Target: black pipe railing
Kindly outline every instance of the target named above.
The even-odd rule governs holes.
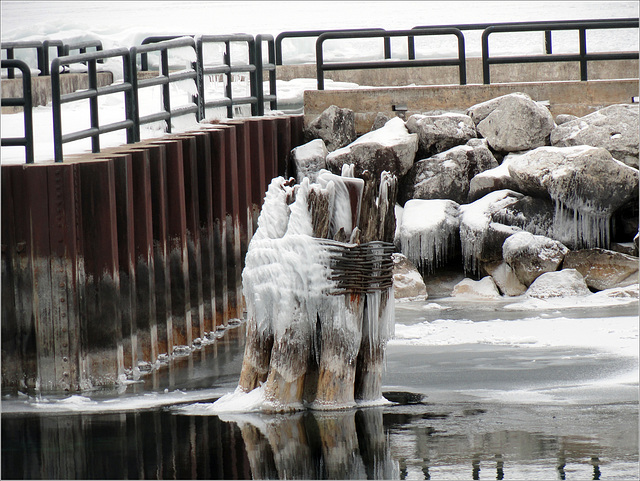
[[[56,58],[52,61],[51,68],[52,102],[54,141],[54,162],[63,162],[63,144],[69,142],[86,138],[91,138],[92,152],[100,152],[99,135],[119,130],[126,129],[127,143],[135,143],[135,119],[130,50],[125,48],[106,50]],[[85,99],[89,99],[90,111],[90,128],[62,135],[62,121],[61,104]],[[88,68],[88,77],[89,85],[88,89],[61,95],[60,80],[60,64],[70,65],[75,63],[86,63]],[[101,126],[99,122],[98,111],[98,96],[124,92],[125,100],[125,120]],[[103,87],[98,87],[97,78],[97,61],[115,57],[122,57],[123,71],[123,82]]]
[[[532,24],[508,25],[494,25],[486,28],[482,34],[482,48],[483,84],[490,84],[490,65],[497,64],[529,63],[544,62],[560,62],[575,61],[580,62],[580,73],[581,81],[588,81],[587,65],[589,61],[606,60],[620,60],[639,59],[638,52],[623,52],[587,54],[586,30],[603,29],[638,28],[639,24],[638,19],[616,19],[614,20],[596,20],[577,22],[551,22]],[[489,51],[489,37],[492,33],[505,32],[520,32],[551,31],[556,30],[577,30],[579,34],[579,54],[559,54],[491,57]]]
[[[192,79],[196,90],[198,85],[198,69],[197,62],[192,62],[190,71],[170,72],[168,53],[170,49],[191,47],[196,57],[196,44],[193,38],[188,36],[134,47],[130,49],[132,68],[132,80],[134,99],[135,140],[140,142],[140,125],[160,121],[165,122],[167,132],[171,133],[171,119],[177,117],[189,114],[195,114],[197,119],[199,111],[197,95],[192,97],[193,104],[171,109],[170,83]],[[140,113],[139,90],[144,88],[162,85],[162,111],[141,117]],[[149,52],[160,52],[161,61],[160,62],[159,75],[155,77],[140,79],[138,75],[137,60],[138,55],[146,57]]]
[[[466,84],[465,48],[464,37],[460,30],[453,28],[436,28],[421,30],[404,30],[377,32],[373,31],[341,31],[322,33],[316,41],[316,54],[317,86],[318,90],[324,90],[324,72],[332,70],[343,70],[389,68],[445,66],[457,66],[459,70],[460,85]],[[352,62],[325,63],[323,57],[323,43],[330,39],[344,39],[367,38],[386,36],[391,37],[404,37],[409,35],[416,36],[429,36],[456,35],[458,42],[458,58],[448,59],[432,59],[418,60],[414,59],[404,60],[395,60]]]
[[[33,129],[32,110],[31,75],[30,68],[25,62],[15,59],[1,59],[1,69],[19,69],[22,74],[22,97],[1,98],[1,107],[23,107],[24,131],[24,137],[18,138],[1,138],[1,146],[23,146],[25,149],[25,155],[26,163],[34,163],[34,157]]]
[[[255,61],[257,68],[257,78],[258,110],[258,115],[264,115],[264,103],[268,101],[272,111],[277,109],[276,78],[275,47],[274,37],[270,35],[257,34],[255,41]],[[264,73],[265,69],[269,74],[269,94],[264,94]],[[267,42],[267,49],[268,59],[265,65],[263,58],[263,42]]]
[[[355,29],[338,29],[320,30],[298,31],[290,31],[282,32],[276,36],[275,43],[275,49],[276,65],[283,65],[282,44],[283,40],[290,38],[305,38],[318,37],[324,33],[339,32],[352,32],[375,31],[386,31],[382,28],[359,28]],[[391,46],[389,37],[384,37],[384,59],[391,59]]]
[[[15,60],[15,50],[20,49],[35,49],[37,58],[37,67],[40,71],[40,75],[43,75],[47,65],[47,58],[45,55],[45,49],[42,41],[19,41],[15,42],[2,42],[0,45],[0,50],[6,50],[6,60]],[[15,74],[14,67],[7,67],[7,79],[15,79]]]
[[[147,37],[141,41],[141,45],[145,45],[167,41],[176,39],[184,37],[190,37],[194,39],[195,35],[169,35],[165,36],[155,36]],[[149,71],[148,56],[147,52],[142,52],[140,57],[141,61],[140,71]]]
[[[230,35],[203,35],[196,38],[196,45],[198,62],[200,66],[198,88],[200,101],[199,106],[200,110],[199,119],[206,119],[206,108],[227,107],[227,117],[233,118],[233,107],[237,105],[251,104],[251,115],[258,115],[257,78],[257,69],[255,61],[255,40],[253,36],[245,34],[234,34]],[[226,76],[225,96],[221,99],[207,101],[205,97],[204,76],[221,74]],[[204,66],[204,46],[211,43],[224,43],[223,65]],[[250,95],[246,97],[234,98],[232,90],[233,75],[238,73],[248,73],[250,77]],[[231,55],[231,42],[246,42],[248,51],[248,62],[244,64],[232,64]]]

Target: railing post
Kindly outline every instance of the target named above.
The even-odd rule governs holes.
[[[98,104],[97,87],[98,89],[97,80],[97,67],[96,60],[88,60],[88,81],[89,91],[94,90],[94,95],[91,96],[89,100],[90,110],[90,124],[92,129],[99,129],[99,117]],[[100,152],[100,145],[99,132],[97,132],[91,136],[92,150],[93,153]]]
[[[254,63],[256,67],[256,71],[255,75],[257,87],[256,93],[257,101],[257,115],[262,116],[264,115],[264,90],[263,86],[264,82],[263,73],[263,62],[262,39],[261,34],[256,36],[254,51]]]
[[[587,81],[588,77],[587,69],[586,46],[586,28],[579,28],[579,38],[580,60],[580,69],[581,81]]]
[[[204,85],[204,73],[203,50],[203,44],[202,37],[198,36],[196,39],[196,62],[198,66],[196,70],[196,81],[198,96],[198,104],[197,102],[198,109],[197,120],[202,121],[205,117],[205,108]]]
[[[54,151],[54,158],[55,162],[63,162],[62,126],[61,111],[61,91],[59,75],[60,75],[60,56],[53,59],[51,66],[52,103],[53,129]]]
[[[545,53],[550,55],[551,53],[552,55],[552,40],[551,31],[546,29],[545,34]]]
[[[168,80],[169,76],[169,72],[168,53],[167,49],[163,49],[160,53],[161,53],[161,76],[167,77],[167,82],[162,85],[162,97],[163,107],[166,112],[171,112],[170,99],[170,86]],[[171,133],[171,118],[165,120],[166,128],[168,133]]]
[[[484,30],[481,37],[482,53],[483,84],[487,85],[490,84],[490,75],[489,52],[489,46],[488,37],[489,33],[493,30],[492,27],[488,27],[488,28]]]
[[[132,59],[130,51],[128,55],[123,55],[123,82],[128,83],[132,86],[132,89],[124,91],[125,101],[125,118],[133,120],[133,125],[126,129],[127,144],[139,141],[139,127],[138,106],[135,97],[137,94],[136,87],[134,84],[135,58]]]
[[[460,85],[466,85],[467,81],[466,80],[466,67],[465,44],[463,33],[459,32],[456,34],[458,41],[458,49],[459,67],[459,71]]]
[[[323,51],[322,47],[324,39],[321,34],[316,41],[316,59],[317,81],[317,90],[324,90],[324,82],[323,59]]]
[[[6,57],[7,55],[7,60],[14,60],[14,49],[12,48],[6,48],[7,52]],[[9,69],[8,67],[7,78],[10,79],[14,79],[15,77],[15,73],[14,68],[10,67]]]
[[[391,59],[391,42],[390,37],[384,37],[384,58],[387,59]]]
[[[25,147],[26,163],[34,163],[34,146],[33,125],[32,102],[33,104],[32,92],[31,75],[27,65],[22,71],[23,83],[23,93],[24,105],[23,110]]]
[[[233,107],[232,84],[231,59],[231,52],[230,41],[228,40],[223,43],[225,43],[224,64],[228,67],[227,78],[227,82],[225,87],[226,97],[230,100],[230,104],[227,108],[227,115],[229,118],[233,118]]]
[[[249,72],[250,84],[250,95],[258,100],[254,103],[251,103],[251,108],[252,116],[264,115],[264,103],[259,103],[263,98],[262,79],[258,86],[258,69],[260,69],[260,79],[262,76],[262,57],[258,62],[257,55],[256,41],[251,39],[248,43],[249,64],[253,64],[255,68],[254,72]]]

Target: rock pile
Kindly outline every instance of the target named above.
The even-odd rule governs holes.
[[[371,132],[347,142],[354,120],[353,112],[332,106],[309,125],[305,133],[310,144],[292,152],[299,183],[304,176],[312,177],[323,167],[339,175],[344,167],[352,165],[356,176],[377,175],[386,170],[399,179],[395,242],[402,259],[403,274],[396,281],[403,286],[395,296],[425,296],[424,285],[407,286],[409,264],[415,265],[422,276],[431,275],[437,267],[460,265],[468,279],[453,290],[452,295],[474,292],[478,298],[491,298],[497,295],[543,297],[556,295],[576,295],[638,283],[638,185],[639,105],[612,105],[580,118],[568,115],[553,117],[545,105],[522,93],[513,93],[469,107],[465,113],[426,113],[413,115],[406,119],[377,117]]]

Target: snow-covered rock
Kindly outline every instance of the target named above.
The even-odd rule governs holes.
[[[556,271],[569,251],[562,243],[544,236],[536,235],[524,231],[514,234],[506,239],[502,247],[504,260],[513,270],[518,279],[526,286],[530,286],[535,279],[545,272],[552,272]]]
[[[464,144],[470,139],[478,137],[473,120],[469,116],[462,114],[450,113],[446,113],[441,115],[433,115],[413,114],[406,122],[406,126],[409,132],[418,134],[419,143],[418,154],[419,158],[425,158],[447,150],[455,146]]]
[[[588,286],[593,289],[598,290],[603,290],[612,288],[625,287],[639,282],[639,277],[638,273],[639,265],[639,258],[605,249],[594,248],[574,251],[569,252],[565,257],[563,267],[575,269],[583,275]]]
[[[355,118],[354,113],[352,110],[331,105],[306,127],[304,134],[306,140],[321,139],[325,142],[326,146],[329,151],[334,151],[349,144],[356,139]]]
[[[517,190],[517,185],[509,173],[508,166],[513,157],[522,154],[516,154],[512,153],[507,155],[499,166],[477,173],[470,181],[469,186],[468,201],[472,202],[491,192],[504,189]]]
[[[291,154],[291,159],[296,168],[296,179],[299,184],[304,177],[308,177],[311,183],[316,182],[318,172],[322,169],[326,169],[326,158],[328,151],[322,139],[315,139],[307,143],[292,149]]]
[[[628,104],[611,105],[580,118],[575,119],[558,126],[552,131],[550,137],[551,145],[561,147],[580,145],[586,145],[604,148],[608,150],[614,158],[634,168],[638,168],[640,136],[639,106]]]
[[[459,203],[466,203],[469,190],[469,179],[480,172],[497,167],[498,163],[484,141],[477,139],[471,139],[467,145],[457,146],[428,158],[416,162],[402,179],[400,185],[399,196],[401,200],[418,199],[449,199]]]
[[[502,263],[489,264],[484,268],[492,278],[500,291],[503,295],[512,296],[518,296],[523,294],[526,292],[527,288],[518,278],[509,265],[505,262],[500,262]]]
[[[584,246],[589,247],[608,245],[609,236],[609,220],[614,211],[638,195],[638,170],[628,166],[614,159],[608,151],[602,148],[585,146],[573,147],[541,147],[514,158],[508,166],[511,177],[516,181],[519,191],[535,196],[550,197],[555,202],[554,227],[554,238],[573,248]]]
[[[519,227],[508,226],[494,221],[492,216],[499,211],[523,198],[523,194],[508,190],[500,190],[489,194],[471,204],[461,205],[459,209],[460,215],[460,240],[465,272],[476,274],[480,272],[481,263],[502,262],[502,245],[509,236],[521,230]]]
[[[428,295],[424,281],[421,275],[415,266],[411,263],[407,257],[399,253],[393,253],[392,257],[394,265],[393,270],[393,282],[395,299],[419,298],[426,299]]]
[[[477,133],[488,140],[490,146],[497,151],[514,152],[528,150],[549,144],[549,136],[555,125],[553,118],[547,107],[531,99],[528,95],[521,93],[512,93],[470,107],[466,112],[476,124]]]
[[[451,294],[452,297],[475,299],[497,299],[501,297],[497,287],[492,277],[487,276],[478,281],[467,278],[464,279],[455,286]]]
[[[366,133],[348,145],[332,152],[327,157],[327,165],[334,173],[339,173],[343,165],[355,164],[355,176],[360,176],[364,170],[368,170],[377,176],[385,170],[399,177],[405,174],[413,164],[418,146],[417,134],[409,134],[402,119],[398,117],[390,120],[382,128]]]
[[[559,271],[545,273],[540,276],[534,281],[526,292],[526,296],[534,298],[543,299],[562,297],[583,296],[591,295],[591,293],[582,275],[576,269],[563,269]]]
[[[458,204],[450,200],[428,200],[414,199],[407,202],[404,207],[397,237],[397,245],[402,253],[425,274],[431,273],[438,267],[445,264],[453,254],[459,243],[459,233]]]

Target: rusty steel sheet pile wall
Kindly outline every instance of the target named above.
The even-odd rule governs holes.
[[[201,124],[200,129],[65,159],[64,163],[43,163],[24,165],[2,165],[2,388],[6,390],[79,391],[100,386],[112,386],[126,377],[136,377],[163,365],[162,360],[191,353],[194,345],[216,339],[230,324],[244,316],[241,275],[248,244],[254,231],[264,195],[271,178],[287,173],[290,149],[302,144],[303,116],[295,115],[226,120],[216,124]]]

